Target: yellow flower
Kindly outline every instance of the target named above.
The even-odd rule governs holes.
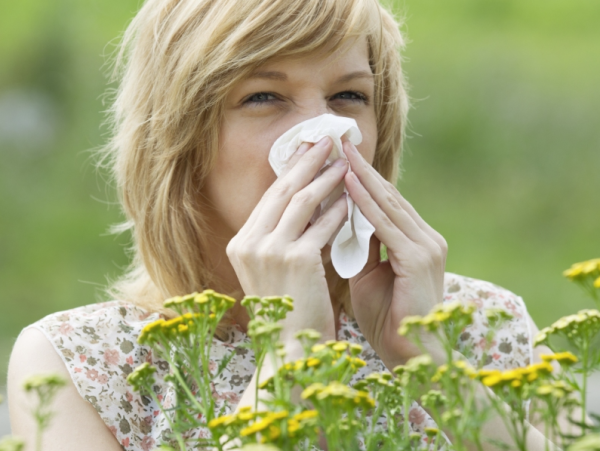
[[[163,303],[164,307],[169,308],[175,308],[177,311],[181,308],[186,308],[190,309],[192,306],[194,301],[194,297],[198,294],[196,292],[185,296],[178,296],[168,299]]]
[[[158,370],[147,362],[145,362],[138,366],[133,372],[129,374],[127,378],[127,382],[132,386],[134,391],[139,391],[144,389],[144,386],[150,386],[156,382],[152,375]]]
[[[293,416],[293,419],[299,421],[316,418],[318,416],[318,412],[315,410],[305,410]]]
[[[271,423],[272,422],[266,419],[262,419],[262,420],[255,422],[251,425],[245,428],[244,428],[240,431],[240,435],[243,437],[250,435],[255,434],[258,432],[262,431],[268,427]],[[209,426],[210,428],[210,423]]]
[[[521,372],[516,369],[514,369],[503,372],[501,376],[503,381],[521,380],[522,376],[523,376]]]
[[[493,374],[498,374],[499,372],[499,370],[495,369],[480,369],[478,373],[479,377],[483,378],[484,377],[489,376]]]
[[[321,383],[317,382],[312,384],[305,389],[304,390],[301,395],[302,399],[308,399],[314,396],[319,393],[324,387],[325,386]]]
[[[235,421],[236,417],[236,415],[225,415],[214,419],[209,422],[208,425],[209,428],[212,429],[222,426],[226,426],[230,424]]]
[[[24,390],[28,392],[42,388],[59,388],[65,386],[67,382],[61,375],[54,373],[48,374],[37,374],[29,377],[24,381],[22,386]]]
[[[539,332],[534,339],[533,343],[534,347],[542,344],[547,344],[548,337],[553,333],[553,329],[549,327],[545,327],[540,331]]]
[[[596,288],[599,288],[600,290],[600,277],[599,277],[593,282],[593,286]]]
[[[564,276],[572,280],[579,279],[600,270],[600,259],[597,258],[586,261],[573,264],[571,267],[563,272]]]
[[[576,356],[569,352],[560,352],[562,353],[548,354],[541,354],[540,358],[541,357],[543,361],[549,362],[554,360],[562,364],[569,365],[574,364],[578,362],[578,360]]]
[[[321,360],[317,358],[311,357],[309,357],[306,362],[307,367],[313,367],[318,366],[321,362]]]
[[[494,374],[483,378],[482,382],[485,386],[492,387],[498,384],[503,381],[501,374]]]
[[[536,389],[536,393],[543,396],[546,395],[551,394],[554,389],[555,388],[551,385],[549,384],[545,384],[540,386]]]
[[[313,353],[317,353],[325,349],[327,347],[323,344],[317,344],[313,346],[312,346],[311,350]]]
[[[264,389],[267,387],[273,382],[273,378],[272,377],[268,377],[270,378],[266,379],[260,383],[259,384],[259,389]]]
[[[342,352],[346,350],[348,347],[348,343],[346,342],[341,341],[336,343],[332,346],[333,351]]]
[[[293,419],[288,420],[287,426],[288,432],[289,434],[293,436],[300,428],[300,423],[296,420],[292,418]]]
[[[351,355],[355,356],[360,354],[361,353],[363,349],[361,345],[353,343],[352,343],[348,346],[350,346],[350,351]]]
[[[532,382],[536,380],[539,376],[538,373],[534,372],[532,373],[531,373],[527,376],[527,380],[528,382]]]
[[[440,430],[434,427],[426,427],[425,426],[424,431],[428,437],[433,437],[439,434],[440,432]]]
[[[144,326],[137,340],[139,344],[148,344],[150,345],[156,342],[160,337],[161,331],[162,333],[162,328],[166,321],[161,318],[157,320]]]
[[[350,358],[350,360],[349,360],[351,365],[354,369],[359,368],[366,366],[366,362],[364,360],[354,357],[356,358]]]
[[[189,330],[188,326],[183,324],[179,324],[178,327],[178,332],[182,334],[189,332]]]
[[[265,418],[270,420],[273,421],[285,418],[289,416],[289,412],[286,410],[282,410],[284,411],[273,412],[268,414]]]
[[[275,425],[270,425],[267,430],[265,434],[261,439],[261,443],[266,443],[270,440],[276,440],[281,435],[281,431],[279,427]]]
[[[305,329],[300,331],[295,334],[295,338],[300,339],[305,339],[317,341],[321,338],[321,333],[313,329]]]
[[[422,316],[407,316],[402,319],[398,332],[399,335],[404,336],[408,334],[412,329],[421,324]]]

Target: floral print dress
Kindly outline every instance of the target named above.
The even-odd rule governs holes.
[[[174,394],[163,378],[169,373],[169,364],[155,357],[150,348],[139,345],[136,340],[144,326],[160,317],[158,313],[150,313],[134,305],[117,301],[89,305],[52,314],[31,325],[44,333],[63,360],[74,384],[81,396],[93,406],[125,451],[151,451],[163,443],[169,443],[170,431],[167,420],[151,399],[133,391],[126,381],[127,376],[140,364],[147,362],[157,367],[155,391],[167,409],[174,401]],[[489,308],[501,308],[514,315],[496,335],[484,364],[485,368],[506,369],[529,365],[532,359],[532,339],[526,307],[520,297],[491,283],[446,272],[444,292],[444,302],[459,300],[465,302],[472,301],[477,307],[473,323],[461,334],[458,351],[464,353],[475,366],[483,355],[488,324],[484,311]],[[215,369],[221,359],[233,352],[234,356],[220,376],[214,379],[213,392],[217,409],[225,405],[228,413],[236,406],[255,372],[253,351],[240,345],[250,340],[237,324],[228,328],[226,338],[222,341],[215,339],[212,349],[211,362]],[[363,348],[361,358],[368,364],[356,374],[352,383],[372,372],[388,371],[362,334],[356,322],[342,311],[338,339],[360,344]],[[413,431],[422,432],[424,428],[435,424],[427,412],[415,402],[411,407],[409,419]],[[196,436],[204,436],[208,433],[204,429],[191,432]]]

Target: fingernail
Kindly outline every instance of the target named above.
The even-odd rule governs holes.
[[[359,185],[360,183],[360,182],[358,178],[354,172],[350,172],[350,175],[354,182],[358,183]]]
[[[311,146],[307,143],[302,143],[299,147],[296,152],[297,155],[301,155],[307,152],[310,147]]]
[[[332,165],[334,167],[345,167],[347,164],[346,160],[342,158],[338,158]]]
[[[331,141],[330,138],[327,136],[317,142],[315,146],[317,146],[323,148],[327,147]]]

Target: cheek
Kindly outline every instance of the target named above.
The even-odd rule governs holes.
[[[241,228],[264,193],[276,178],[268,162],[269,142],[262,139],[256,131],[246,130],[242,127],[234,127],[223,127],[221,143],[215,166],[207,178],[203,193],[213,206],[221,221],[235,233]]]

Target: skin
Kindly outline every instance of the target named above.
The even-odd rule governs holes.
[[[347,215],[345,199],[341,198],[309,228],[309,220],[316,206],[341,183],[345,183],[351,196],[376,230],[371,242],[369,260],[363,271],[350,280],[350,295],[356,318],[363,334],[390,369],[419,352],[395,333],[400,321],[405,315],[424,314],[442,298],[447,245],[443,237],[423,221],[413,207],[371,167],[376,147],[377,131],[373,103],[373,87],[365,39],[347,45],[333,55],[320,54],[269,62],[259,69],[257,74],[234,87],[227,99],[225,116],[221,131],[221,146],[216,163],[203,188],[201,199],[211,225],[211,254],[218,282],[214,289],[240,297],[244,294],[268,295],[285,293],[294,297],[296,307],[284,322],[283,340],[292,359],[300,353],[292,338],[296,331],[309,327],[321,331],[324,339],[335,338],[341,301],[330,298],[328,286],[335,278],[326,243]],[[322,176],[312,181],[332,149],[328,138],[316,145],[302,144],[278,180],[267,162],[268,152],[276,138],[295,124],[324,113],[329,113],[355,118],[363,135],[363,142],[356,148],[346,141],[343,148],[350,162],[328,168]],[[71,382],[58,396],[54,405],[57,414],[45,436],[44,451],[72,450],[117,451],[122,449],[92,406],[78,394]],[[66,367],[48,340],[36,329],[27,329],[17,340],[9,363],[8,386],[13,433],[34,442],[34,426],[28,401],[19,382],[32,373],[58,372],[70,381]],[[544,438],[536,429],[532,429],[529,449],[543,449]],[[253,405],[256,374],[239,405]],[[234,319],[244,328],[249,319],[243,309],[233,309]],[[507,436],[499,420],[488,427],[489,435]],[[441,350],[426,337],[422,337],[432,355],[441,357]],[[380,262],[379,243],[387,245],[389,261]],[[538,347],[533,361],[540,361],[539,354],[551,352],[546,347]],[[352,73],[362,75],[345,81],[339,78]],[[273,369],[266,368],[260,376],[267,378]],[[531,322],[534,334],[538,328]]]

